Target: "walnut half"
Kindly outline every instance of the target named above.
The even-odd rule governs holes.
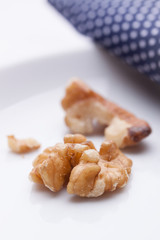
[[[79,80],[75,80],[77,79],[71,81],[67,87],[65,96],[62,101],[62,105],[66,113],[65,121],[67,125],[73,133],[90,134],[94,131],[94,119],[101,125],[105,127],[105,134],[106,140],[112,140],[116,143],[118,147],[123,148],[129,146],[134,145],[139,142],[146,137],[151,133],[151,129],[148,123],[138,118],[131,113],[123,109],[114,103],[107,100],[95,92],[90,89],[86,84]]]
[[[43,184],[52,191],[57,192],[63,187],[65,183],[68,183],[67,188],[68,193],[78,195],[82,197],[97,197],[101,195],[106,191],[113,191],[117,188],[121,188],[127,183],[129,175],[131,171],[132,161],[125,156],[118,148],[115,143],[111,142],[106,142],[102,143],[99,153],[95,148],[93,142],[87,141],[85,137],[79,134],[71,135],[72,134],[64,136],[64,144],[60,143],[57,144],[53,147],[48,148],[41,154],[37,157],[33,163],[33,168],[30,174],[30,179],[34,182]]]

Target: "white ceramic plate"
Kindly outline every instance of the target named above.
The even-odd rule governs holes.
[[[92,49],[87,52],[78,52],[71,55],[55,56],[13,67],[0,72],[0,81],[1,85],[0,92],[0,173],[0,239],[32,240],[37,239],[68,239],[72,240],[91,239],[129,240],[142,239],[148,240],[160,238],[159,228],[160,224],[160,157],[159,142],[160,130],[159,126],[160,116],[160,97],[157,89],[138,74],[117,60],[98,49]],[[128,184],[124,189],[111,193],[107,193],[96,199],[84,199],[67,194],[65,189],[58,193],[52,193],[44,187],[31,183],[28,179],[28,175],[32,167],[32,160],[46,147],[62,141],[64,134],[68,132],[63,120],[64,114],[60,105],[60,101],[63,95],[66,82],[72,76],[78,76],[85,80],[94,89],[147,121],[152,125],[153,134],[137,146],[124,151],[133,161],[133,170]],[[11,153],[8,148],[6,138],[10,134],[15,134],[18,138],[33,137],[40,141],[42,145],[40,150],[23,156]],[[98,148],[104,136],[90,136]]]

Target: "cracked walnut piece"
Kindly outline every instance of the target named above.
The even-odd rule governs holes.
[[[66,89],[66,94],[62,101],[62,105],[66,113],[65,121],[67,125],[73,133],[90,134],[94,131],[94,120],[96,120],[100,125],[105,126],[105,136],[106,140],[112,140],[116,143],[118,147],[123,148],[129,146],[134,145],[139,142],[146,137],[151,133],[151,129],[148,123],[143,120],[139,119],[131,113],[128,112],[120,107],[114,103],[107,100],[95,92],[90,89],[86,84],[79,80],[74,79],[70,82]]]
[[[31,181],[38,183],[42,183],[52,191],[57,192],[63,187],[65,183],[68,183],[67,188],[68,193],[77,195],[83,197],[97,197],[101,195],[107,191],[113,191],[118,188],[124,187],[128,180],[129,175],[131,171],[132,161],[125,156],[117,147],[115,143],[111,142],[103,142],[99,152],[95,148],[92,142],[86,140],[86,139],[83,135],[77,134],[73,135],[69,134],[64,137],[64,144],[59,143],[52,147],[48,148],[41,154],[37,157],[33,163],[33,168],[30,174]]]
[[[40,148],[40,144],[34,139],[31,138],[18,140],[19,139],[17,139],[12,135],[10,136],[8,136],[8,145],[11,150],[16,153],[26,153],[37,149]]]

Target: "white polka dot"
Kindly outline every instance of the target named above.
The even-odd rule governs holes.
[[[151,14],[148,14],[147,17],[150,21],[153,21],[155,19],[155,15]]]
[[[91,8],[94,10],[97,10],[99,6],[98,2],[94,2],[91,4]]]
[[[125,22],[122,24],[122,28],[124,31],[129,29],[130,25],[129,23]]]
[[[122,20],[122,16],[118,14],[117,16],[116,14],[114,18],[115,22],[121,22]]]
[[[134,21],[132,25],[134,29],[138,29],[140,27],[140,23],[138,21]]]
[[[65,17],[69,17],[69,15],[70,15],[68,10],[66,9],[63,10],[63,14]]]
[[[105,26],[102,31],[103,31],[103,34],[107,36],[111,33],[111,31],[109,27]]]
[[[138,54],[134,54],[133,57],[134,62],[139,62],[140,58]]]
[[[72,24],[76,24],[77,23],[77,19],[74,17],[73,16],[70,20]]]
[[[134,16],[130,14],[126,14],[125,17],[126,20],[128,21],[132,21],[133,17]]]
[[[117,49],[116,47],[114,51],[115,53],[115,54],[119,56],[120,54],[121,56],[121,51],[122,53],[121,48],[117,47]]]
[[[149,64],[144,64],[144,67],[143,68],[145,72],[147,72],[151,69],[150,68]]]
[[[128,36],[127,33],[122,33],[121,36],[121,40],[124,42],[128,40]]]
[[[149,50],[148,55],[151,59],[152,58],[156,55],[155,54],[154,50]]]
[[[113,24],[112,27],[112,31],[114,32],[118,32],[120,30],[120,26],[117,24]]]
[[[142,52],[141,51],[140,56],[142,60],[146,60],[147,58],[147,56],[145,52]]]
[[[122,50],[124,53],[128,53],[129,52],[129,48],[128,45],[124,45],[122,46]]]
[[[149,21],[145,21],[144,24],[145,29],[146,28],[150,28],[151,26],[151,22]]]
[[[123,7],[120,7],[118,10],[119,13],[124,14],[126,11],[127,10]]]
[[[90,11],[88,14],[88,18],[90,19],[94,19],[96,16],[95,12],[94,11]]]
[[[140,8],[140,12],[143,12],[141,13],[146,14],[148,12],[148,8],[145,6]]]
[[[141,2],[134,0],[133,2],[134,6],[135,6],[139,7],[141,3]]]
[[[156,63],[155,62],[151,62],[150,64],[150,68],[153,70],[154,70],[158,67],[156,67]]]
[[[140,40],[139,43],[140,48],[145,48],[146,46],[146,41],[142,40]]]
[[[81,11],[87,12],[89,10],[89,6],[86,4],[87,5],[83,4],[81,8],[83,10]]]
[[[97,20],[96,18],[95,24],[97,27],[101,27],[103,24],[103,23],[102,19],[98,18]]]
[[[96,29],[94,32],[94,36],[97,38],[101,37],[102,35],[102,33],[101,29]]]
[[[158,81],[160,80],[160,75],[159,74],[155,74],[154,77],[155,80]]]
[[[70,8],[71,13],[76,14],[80,13],[80,10],[79,7],[77,5],[72,6],[72,2],[70,6],[71,8]],[[72,6],[72,7],[71,6]]]
[[[91,21],[87,21],[86,25],[87,29],[89,29],[90,30],[94,28],[94,23]]]
[[[155,7],[151,9],[152,14],[156,15],[159,14],[159,9]]]
[[[138,35],[136,31],[131,31],[130,35],[131,39],[135,39],[137,36]]]
[[[99,17],[101,17],[105,16],[105,11],[103,9],[99,9],[97,13]]]
[[[144,19],[144,15],[140,13],[136,15],[136,19],[139,21],[142,21]]]
[[[78,30],[81,32],[85,32],[85,31],[87,28],[85,24],[79,24],[78,26]]]
[[[133,6],[129,8],[129,12],[133,14],[135,14],[137,12],[137,8],[136,8]]]
[[[148,42],[150,46],[154,46],[156,43],[156,39],[152,38],[150,38]]]
[[[111,8],[108,8],[108,14],[111,15],[111,16],[115,14],[115,9],[113,7],[109,7]]]
[[[159,8],[160,10],[160,2],[155,2],[155,6]]]
[[[115,44],[119,43],[119,36],[118,35],[114,35],[112,38],[112,42]]]
[[[148,31],[146,29],[142,29],[140,33],[140,34],[142,37],[146,37],[148,35]]]
[[[154,28],[151,30],[151,34],[154,36],[158,34],[159,32],[160,31],[156,28]]]
[[[135,42],[131,42],[130,45],[131,50],[135,51],[137,48],[137,44]]]
[[[86,15],[83,13],[82,13],[77,17],[78,21],[83,22],[86,20]]]
[[[111,24],[112,22],[112,17],[108,16],[106,18],[105,16],[104,22],[107,24]]]

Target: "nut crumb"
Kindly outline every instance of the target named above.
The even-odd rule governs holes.
[[[9,135],[11,136],[8,136],[8,145],[11,150],[16,153],[26,153],[37,149],[40,148],[40,144],[34,139],[30,138],[26,139],[20,139],[22,140],[16,139],[13,135]]]

